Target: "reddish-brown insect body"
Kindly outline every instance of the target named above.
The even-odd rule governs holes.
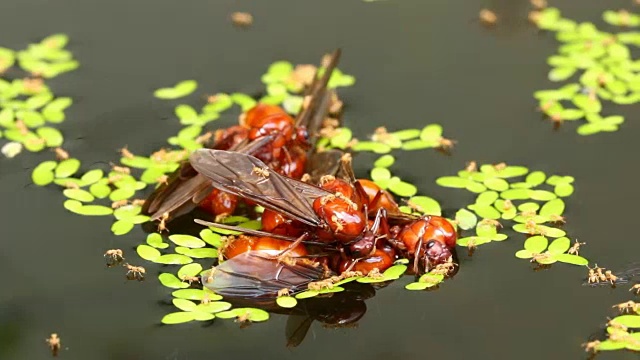
[[[209,196],[202,201],[199,205],[200,208],[214,215],[228,215],[232,214],[235,210],[238,204],[239,200],[237,196],[221,191],[217,189],[214,189]]]
[[[367,274],[374,269],[376,269],[381,272],[392,266],[395,259],[395,252],[391,249],[383,249],[377,248],[373,254],[356,262],[356,260],[348,259],[341,261],[339,268],[339,272],[341,273],[347,270],[352,266],[351,271],[359,271],[365,274]]]
[[[254,250],[258,251],[263,250],[274,250],[281,251],[286,249],[292,243],[290,242],[269,237],[258,237],[241,235],[228,244],[223,251],[225,258],[230,259],[246,252],[250,250]],[[299,244],[290,251],[289,255],[292,257],[299,257],[308,255],[306,248],[303,244]]]
[[[365,179],[357,179],[358,182],[362,187],[366,194],[368,198],[368,211],[372,213],[376,212],[380,208],[384,208],[390,213],[396,213],[400,211],[398,206],[393,197],[390,193],[382,189],[372,181]]]
[[[305,225],[297,221],[286,218],[284,215],[269,209],[265,209],[261,216],[262,230],[264,231],[280,235],[284,235],[296,237],[300,236],[305,230]]]
[[[323,222],[327,224],[327,230],[323,229],[317,232],[319,237],[326,240],[338,240],[344,242],[350,242],[363,233],[367,224],[367,217],[351,200],[340,197],[332,196],[331,198],[321,197],[314,200],[313,205],[314,211]]]

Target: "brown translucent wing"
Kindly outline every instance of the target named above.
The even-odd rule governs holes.
[[[312,204],[316,198],[332,194],[322,189],[281,175],[266,166],[262,161],[248,154],[220,150],[204,149],[197,149],[190,157],[191,164],[198,172],[211,180],[213,186],[221,190],[250,200],[264,207],[281,213],[290,218],[312,226],[321,226],[321,221],[313,210]]]
[[[286,289],[292,294],[306,290],[309,283],[320,280],[324,277],[324,271],[321,266],[315,267],[299,261],[292,265],[267,257],[279,254],[279,250],[262,250],[258,251],[248,251],[224,262],[217,266],[211,275],[203,278],[203,285],[223,297],[255,298],[260,297],[276,297],[279,290]]]
[[[314,77],[314,80],[308,89],[306,95],[311,96],[308,106],[302,109],[298,115],[296,121],[296,126],[304,125],[309,128],[313,127],[311,120],[316,112],[318,107],[325,97],[327,92],[326,88],[332,74],[339,61],[341,54],[341,49],[336,49],[330,56],[330,60],[322,77],[318,78],[317,71]],[[317,127],[320,124],[324,117],[317,119],[316,117]]]
[[[169,186],[161,190],[158,188],[154,193],[160,193],[155,197],[152,195],[145,203],[150,202],[150,206],[146,213],[151,213],[150,219],[153,221],[160,219],[165,213],[169,213],[172,219],[189,212],[194,208],[211,193],[213,187],[208,179],[200,174],[187,162],[180,167],[182,168],[171,176],[176,179],[173,181],[169,181]],[[244,142],[235,147],[236,151],[243,153],[254,153],[271,141],[271,136],[266,136],[249,143]]]
[[[313,153],[307,160],[307,164],[306,173],[310,175],[310,182],[314,184],[319,183],[321,177],[325,175],[336,175],[340,168],[340,158],[344,155],[342,151],[333,149],[326,151]]]

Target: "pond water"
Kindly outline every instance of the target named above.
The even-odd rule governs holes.
[[[282,59],[297,63],[317,63],[320,56],[338,46],[344,50],[339,68],[356,77],[356,86],[339,91],[347,106],[344,121],[361,138],[384,124],[391,130],[441,123],[447,136],[459,141],[451,157],[429,150],[399,153],[394,173],[419,186],[420,192],[436,198],[447,207],[462,206],[472,199],[468,192],[439,188],[433,180],[463,168],[468,161],[512,164],[576,177],[576,193],[567,201],[568,235],[585,242],[584,255],[613,270],[639,259],[640,243],[632,233],[637,220],[635,204],[639,203],[636,158],[640,125],[635,119],[638,106],[607,107],[607,113],[627,116],[620,132],[583,137],[575,134],[575,124],[567,124],[555,133],[535,110],[534,91],[555,86],[546,79],[546,59],[558,46],[552,34],[540,33],[527,23],[528,0],[445,1],[391,0],[369,3],[358,0],[295,1],[115,0],[5,0],[0,3],[1,46],[19,49],[56,31],[70,34],[70,49],[81,63],[81,68],[50,82],[55,93],[75,99],[61,128],[67,139],[66,149],[86,163],[113,161],[123,145],[142,155],[160,147],[179,126],[171,118],[174,104],[153,99],[152,90],[186,79],[198,80],[201,91],[253,92],[262,88],[258,78],[271,62]],[[408,278],[391,284],[366,302],[368,310],[357,328],[328,329],[314,322],[305,340],[297,348],[286,348],[284,315],[241,330],[233,321],[217,320],[211,325],[159,326],[159,319],[174,308],[161,303],[169,294],[155,279],[159,266],[145,262],[149,280],[142,283],[130,282],[104,266],[103,252],[118,247],[130,254],[145,235],[140,229],[120,238],[112,235],[106,218],[80,217],[65,210],[59,189],[29,186],[31,170],[45,155],[24,153],[12,160],[0,159],[2,239],[0,270],[5,277],[0,295],[0,359],[50,359],[44,339],[56,331],[63,341],[62,359],[255,359],[382,359],[399,358],[472,359],[578,359],[587,357],[580,345],[603,328],[607,316],[614,317],[612,305],[631,298],[626,286],[592,289],[581,285],[587,270],[558,263],[550,271],[533,272],[528,262],[514,257],[524,238],[516,235],[507,242],[482,246],[470,260],[461,250],[461,271],[436,292],[410,292],[403,289]],[[630,7],[631,1],[549,1],[570,18],[595,22],[600,27],[602,10]],[[247,31],[233,27],[228,18],[232,11],[252,12],[255,24]],[[489,31],[475,19],[483,6],[498,12],[501,23]],[[365,176],[374,156],[362,155],[355,160],[356,173]],[[601,358],[622,359],[638,358],[633,353],[617,352]],[[231,116],[215,124],[228,127],[234,120]]]

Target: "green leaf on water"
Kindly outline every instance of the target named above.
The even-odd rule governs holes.
[[[442,126],[438,124],[431,124],[424,127],[421,131],[420,135],[420,139],[425,142],[438,142],[442,138],[442,134],[443,130]]]
[[[439,203],[435,200],[431,198],[424,196],[414,196],[409,199],[408,203],[419,212],[424,213],[422,214],[441,216],[441,208]]]
[[[388,189],[395,194],[401,197],[410,197],[416,194],[418,190],[414,185],[403,181],[399,181],[395,182],[390,182]]]
[[[331,146],[336,147],[341,149],[345,149],[352,138],[352,131],[348,128],[342,128],[336,129],[336,134],[330,138],[330,142]]]
[[[558,196],[552,192],[544,190],[529,190],[529,197],[534,200],[543,201],[547,201],[555,199]]]
[[[163,286],[175,289],[181,289],[188,288],[189,284],[180,280],[174,275],[170,273],[161,273],[158,277],[160,282]]]
[[[562,197],[566,197],[570,196],[573,192],[574,188],[571,184],[567,183],[560,183],[555,186],[554,191],[556,195]]]
[[[528,189],[510,189],[500,193],[500,195],[503,199],[510,200],[526,200],[530,198],[530,190]]]
[[[157,258],[154,262],[162,264],[166,264],[183,265],[188,264],[193,262],[193,259],[187,256],[180,254],[166,254]]]
[[[406,285],[405,284],[405,289],[408,290],[416,291],[423,290],[434,285],[431,284],[422,282],[413,282]]]
[[[265,311],[260,309],[250,308],[238,308],[222,312],[216,314],[217,317],[222,318],[234,318],[239,317],[252,322],[258,322],[265,321],[269,319],[269,314]]]
[[[436,183],[441,186],[445,187],[458,188],[464,188],[466,187],[469,180],[460,177],[448,176],[444,176],[446,177],[441,177],[436,180]]]
[[[561,237],[556,239],[549,245],[548,250],[551,253],[556,255],[564,253],[569,249],[571,245],[571,241],[566,237]]]
[[[640,315],[620,315],[611,320],[611,321],[616,323],[617,324],[630,328],[640,328]]]
[[[83,202],[91,202],[95,200],[95,197],[89,192],[85,190],[79,189],[65,189],[63,192],[64,196],[65,196],[71,199],[77,200]]]
[[[254,107],[257,103],[253,98],[248,95],[241,93],[233,93],[229,95],[232,101],[241,106],[242,111],[245,112]]]
[[[135,190],[134,188],[126,187],[122,187],[124,188],[120,188],[116,189],[110,193],[109,198],[112,201],[118,201],[128,199],[134,196],[135,194]]]
[[[380,157],[374,162],[374,167],[377,168],[387,168],[393,165],[395,161],[395,158],[391,155],[384,155]]]
[[[63,136],[60,131],[54,128],[50,127],[41,127],[36,130],[37,135],[41,138],[45,140],[46,147],[58,147],[62,145],[64,140]]]
[[[162,255],[157,249],[148,245],[142,244],[136,248],[136,251],[140,257],[146,260],[150,261],[154,261]]]
[[[67,178],[75,174],[79,169],[81,164],[79,160],[74,158],[70,158],[62,161],[58,164],[55,170],[55,174],[56,178]]]
[[[135,224],[127,219],[122,219],[124,220],[118,220],[113,223],[111,227],[111,231],[116,235],[123,235],[128,233],[134,228]]]
[[[529,259],[531,258],[536,254],[531,251],[524,249],[517,251],[515,255],[517,258],[524,259]]]
[[[475,214],[465,209],[461,209],[456,212],[455,216],[455,220],[458,222],[458,226],[463,230],[467,230],[471,229],[475,227],[477,223],[477,218]]]
[[[589,261],[586,259],[580,256],[571,254],[560,254],[555,256],[556,260],[561,262],[580,266],[584,266],[588,265]]]
[[[414,140],[410,140],[406,142],[403,143],[402,148],[403,150],[407,151],[418,150],[437,147],[438,143],[431,141],[425,141],[418,139]]]
[[[172,296],[179,298],[191,300],[202,300],[206,298],[211,301],[216,301],[222,299],[222,297],[214,293],[207,289],[180,289],[172,292]]]
[[[495,191],[488,191],[481,193],[476,199],[476,200],[475,204],[480,205],[492,205],[497,199],[498,201],[499,194]]]
[[[489,189],[497,191],[504,191],[509,189],[509,183],[503,179],[499,178],[488,178],[484,180],[484,185]]]
[[[554,215],[559,216],[563,214],[565,207],[564,201],[560,197],[555,199],[551,200],[544,204],[540,210],[539,215],[547,217]]]
[[[292,308],[296,306],[297,305],[297,301],[295,297],[287,296],[281,296],[276,299],[276,303],[281,307],[286,308]]]
[[[534,171],[527,175],[525,182],[532,186],[530,187],[535,187],[540,185],[543,184],[546,179],[546,175],[544,172],[540,171]]]
[[[527,202],[522,204],[521,203],[518,207],[518,210],[522,212],[533,212],[537,211],[540,207],[540,205],[536,203],[532,202]]]
[[[192,311],[196,309],[197,304],[190,300],[178,298],[173,298],[172,301],[173,305],[177,307],[179,309],[183,311]]]
[[[147,244],[156,248],[163,249],[169,247],[169,244],[163,242],[162,234],[161,236],[159,233],[152,233],[147,236],[146,241]]]
[[[593,98],[588,95],[584,94],[579,94],[573,97],[573,103],[579,108],[583,110],[588,113],[598,113],[602,111],[602,106],[600,102],[597,98]]]
[[[508,166],[503,169],[499,170],[496,171],[496,175],[501,178],[510,178],[522,176],[526,175],[529,171],[529,169],[523,166]]]
[[[218,253],[217,249],[209,248],[196,248],[194,249],[180,246],[175,248],[176,253],[187,256],[191,258],[218,258]]]
[[[227,302],[221,301],[209,301],[211,302],[198,304],[196,310],[200,312],[215,313],[228,310],[232,307],[232,304]]]
[[[178,273],[178,277],[181,279],[185,277],[193,277],[199,274],[202,270],[202,265],[201,265],[197,263],[193,263],[182,266],[179,270]]]
[[[565,80],[569,78],[575,73],[577,69],[574,67],[556,67],[558,68],[554,68],[549,72],[548,77],[550,81],[552,81],[556,82]]]
[[[491,219],[496,220],[501,218],[501,214],[500,213],[497,209],[490,205],[469,205],[468,208],[472,209],[478,216],[484,219]]]
[[[186,96],[194,92],[197,88],[197,82],[194,80],[186,80],[178,83],[175,86],[167,88],[161,88],[154,91],[154,97],[161,99],[175,99]]]
[[[86,185],[94,184],[98,181],[103,178],[104,174],[104,172],[100,169],[93,169],[84,174],[81,178],[82,182]]]
[[[366,151],[371,151],[378,154],[386,154],[391,152],[392,148],[388,145],[382,143],[371,141],[361,141],[353,145],[352,149],[357,152]]]
[[[542,253],[547,247],[549,243],[548,239],[544,236],[538,236],[533,236],[528,238],[524,243],[524,249],[529,251],[533,253]]]
[[[214,247],[218,248],[223,245],[222,244],[222,236],[219,234],[213,232],[209,229],[203,229],[199,234],[201,239],[203,240],[210,245],[214,246]]]
[[[106,198],[111,193],[111,189],[108,185],[98,182],[96,183],[91,185],[89,189],[89,190],[93,196],[94,195],[96,198],[101,199]]]
[[[375,183],[382,181],[388,181],[391,177],[392,176],[390,171],[386,168],[378,167],[372,169],[370,174],[372,181],[377,182]]]
[[[169,235],[169,239],[177,245],[190,248],[200,248],[206,246],[205,242],[195,236],[179,234]]]
[[[194,312],[176,312],[165,315],[162,319],[161,322],[164,324],[179,324],[188,322],[196,320],[195,319],[196,313]]]
[[[40,186],[45,186],[53,182],[54,178],[54,170],[58,164],[54,161],[44,161],[35,167],[32,173],[31,177],[34,184]]]

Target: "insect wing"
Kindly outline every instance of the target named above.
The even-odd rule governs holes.
[[[275,250],[262,250],[260,251],[249,251],[224,262],[215,268],[210,276],[203,276],[203,284],[208,288],[221,296],[232,297],[276,297],[279,290],[288,289],[290,293],[294,293],[306,290],[307,286],[310,282],[317,281],[323,278],[324,274],[322,267],[316,267],[302,263],[292,265],[265,257],[276,255],[281,251]]]
[[[319,188],[281,175],[269,168],[261,161],[251,155],[219,150],[197,149],[190,157],[191,164],[198,172],[211,180],[216,188],[248,199],[264,207],[282,213],[290,218],[312,226],[318,226],[322,223],[313,210],[312,205],[313,201],[320,196],[332,195],[331,193]]]

